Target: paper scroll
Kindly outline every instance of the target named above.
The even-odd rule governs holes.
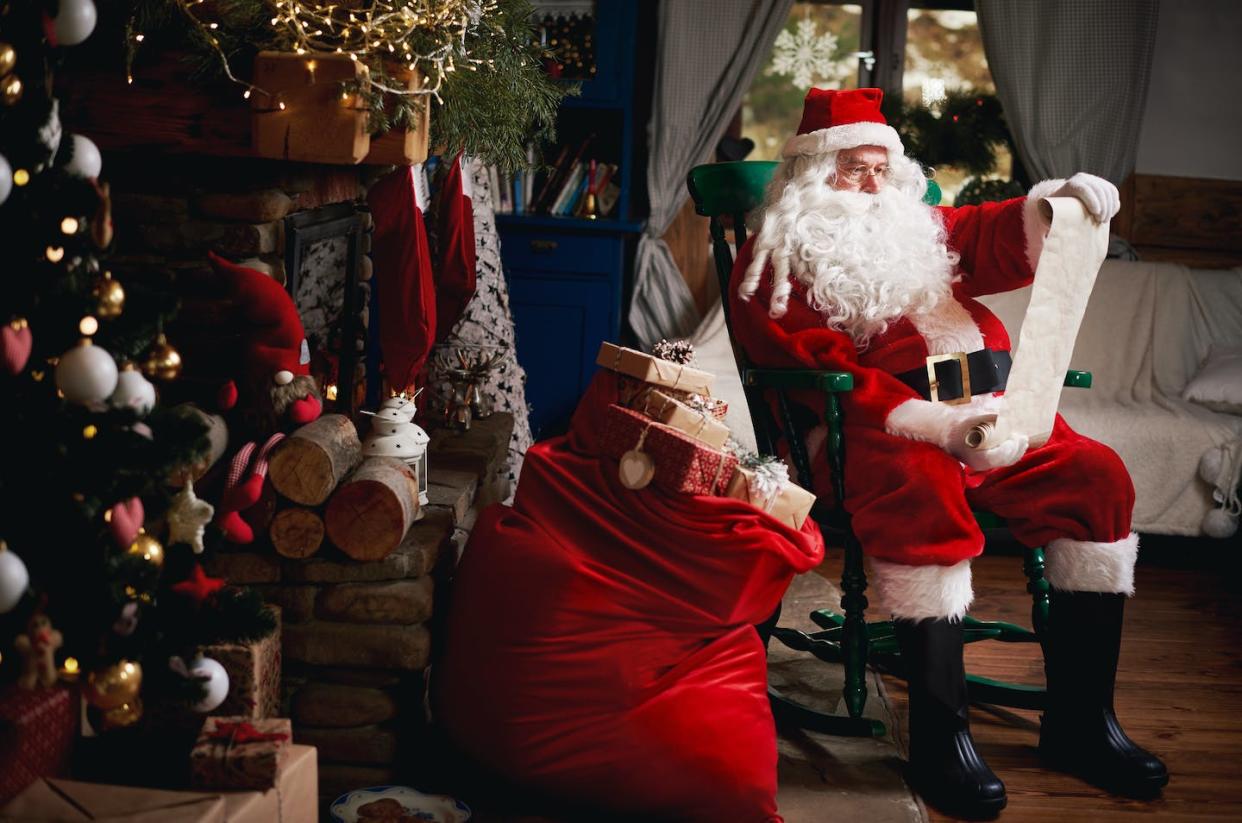
[[[1030,449],[1043,444],[1051,434],[1069,361],[1091,290],[1108,247],[1108,223],[1097,224],[1077,198],[1055,197],[1040,201],[1041,213],[1052,222],[1036,269],[1031,296],[999,411],[994,421],[982,422],[967,430],[966,445],[981,450],[994,447],[1016,433],[1028,435]]]

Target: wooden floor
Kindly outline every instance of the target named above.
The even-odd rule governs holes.
[[[1128,602],[1115,702],[1118,716],[1132,739],[1164,759],[1172,778],[1162,798],[1148,803],[1115,798],[1070,776],[1043,770],[1035,750],[1038,737],[1038,712],[974,707],[971,714],[973,735],[980,753],[1007,786],[1009,802],[1000,819],[1006,823],[1026,821],[1107,821],[1158,817],[1161,821],[1222,820],[1242,821],[1242,595],[1238,546],[1221,541],[1150,538],[1141,547],[1135,598]],[[1024,590],[1020,556],[984,555],[973,563],[976,600],[971,612],[982,618],[1005,619],[1029,626],[1029,599]],[[976,643],[967,649],[967,668],[977,674],[1035,683],[1042,682],[1042,662],[1035,644]],[[885,678],[894,709],[904,722],[907,703],[904,682]],[[831,559],[822,571],[840,579]],[[931,821],[952,820],[929,809]]]

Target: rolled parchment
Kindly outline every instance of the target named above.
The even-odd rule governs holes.
[[[1005,441],[1013,433],[1026,434],[1031,449],[1043,444],[1051,434],[1070,357],[1093,284],[1108,250],[1108,223],[1097,224],[1076,197],[1053,197],[1040,201],[1041,213],[1052,222],[1037,265],[1030,299],[1000,407],[994,421],[984,420],[966,431],[965,444],[976,449],[989,449]]]

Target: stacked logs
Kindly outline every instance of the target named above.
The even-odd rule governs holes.
[[[418,485],[413,468],[396,459],[379,457],[363,460],[361,443],[353,423],[344,415],[326,415],[289,435],[272,455],[268,475],[278,498],[268,532],[274,549],[284,557],[305,558],[316,554],[326,538],[349,557],[361,561],[381,560],[395,550],[419,516]]]

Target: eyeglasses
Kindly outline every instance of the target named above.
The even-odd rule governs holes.
[[[855,183],[861,182],[866,177],[878,177],[885,180],[891,176],[891,169],[887,166],[883,166],[869,167],[865,165],[856,165],[847,167],[838,167],[837,171],[839,176],[850,182]]]

